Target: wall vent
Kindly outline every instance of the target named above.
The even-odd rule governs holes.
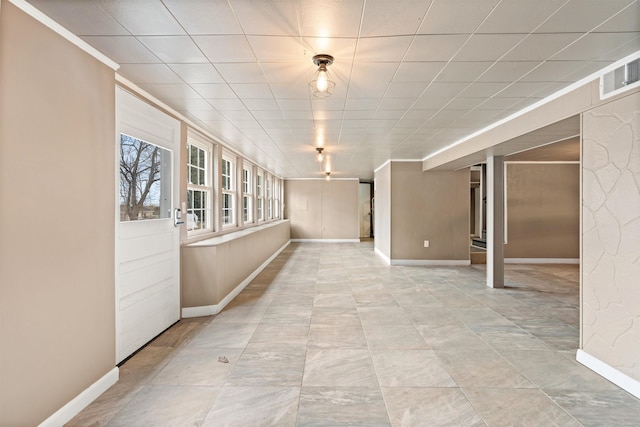
[[[640,85],[640,58],[638,58],[602,75],[600,81],[600,98],[603,99],[616,95],[631,89]]]

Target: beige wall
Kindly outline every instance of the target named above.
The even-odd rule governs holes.
[[[319,180],[285,180],[284,185],[284,217],[291,220],[291,239],[359,239],[358,180]]]
[[[469,260],[469,170],[434,172],[422,172],[422,162],[391,162],[391,260]],[[424,249],[423,240],[429,240],[429,247]]]
[[[218,304],[261,265],[290,240],[290,221],[280,221],[274,223],[238,232],[239,237],[231,238],[231,235],[218,237],[182,247],[182,307],[204,307]]]
[[[115,367],[114,224],[115,167],[114,72],[20,11],[10,3],[3,1],[0,12],[0,335],[0,426],[36,426]]]
[[[579,185],[580,164],[507,163],[507,218],[508,242],[504,249],[505,258],[562,258],[579,259],[580,190]]]
[[[582,305],[581,346],[584,351],[634,379],[640,382],[640,272],[640,114],[640,90],[632,94],[601,106],[583,114],[582,121],[582,180],[583,192],[582,215]]]

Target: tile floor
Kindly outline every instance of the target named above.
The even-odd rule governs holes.
[[[579,324],[578,266],[538,266],[510,265],[506,267],[507,289],[497,290],[486,288],[484,266],[456,267],[389,267],[373,253],[372,241],[358,244],[291,244],[218,316],[181,320],[120,367],[120,381],[70,422],[70,426],[106,425],[111,426],[440,426],[605,426],[640,425],[640,401],[575,361]]]

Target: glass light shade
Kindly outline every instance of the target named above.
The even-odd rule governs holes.
[[[310,88],[313,96],[318,97],[327,97],[331,95],[335,87],[335,82],[331,80],[331,78],[325,64],[321,64],[318,69],[313,79],[310,83]]]

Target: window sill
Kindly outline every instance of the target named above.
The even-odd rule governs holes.
[[[216,233],[208,233],[196,236],[189,237],[184,241],[182,246],[188,246],[192,247],[199,246],[215,246],[265,229],[289,221],[287,218],[283,220],[274,220],[257,224],[253,224],[238,228],[229,229]]]

